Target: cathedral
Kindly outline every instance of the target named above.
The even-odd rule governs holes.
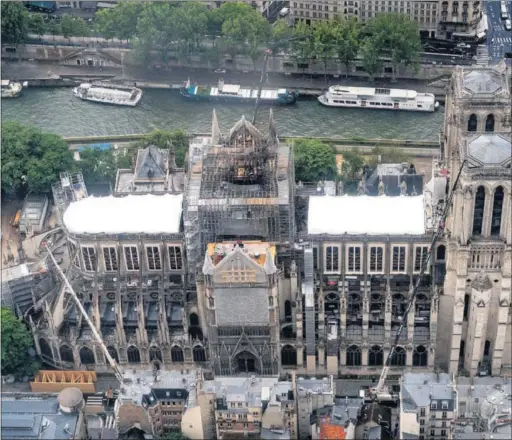
[[[390,378],[409,372],[428,372],[437,368],[451,372],[465,370],[470,374],[499,374],[512,366],[511,353],[504,348],[511,344],[511,154],[510,85],[504,66],[456,68],[447,93],[445,124],[441,134],[440,153],[426,182],[410,168],[398,180],[366,175],[356,195],[344,195],[341,185],[295,183],[293,148],[280,141],[272,112],[264,132],[242,117],[229,131],[222,131],[213,112],[211,135],[192,139],[183,169],[176,166],[172,152],[152,146],[140,150],[133,170],[119,170],[113,196],[92,198],[68,175],[53,188],[70,254],[66,275],[112,356],[121,366],[184,370],[198,366],[217,375],[275,375],[295,371],[299,374],[378,378],[424,262],[429,262],[390,363]],[[56,296],[45,301],[42,312],[30,318],[39,355],[59,368],[110,370],[103,353],[64,285]],[[432,235],[442,225],[444,233],[427,261]],[[451,190],[456,192],[445,223],[441,215]],[[462,175],[456,188],[451,188],[460,170]]]

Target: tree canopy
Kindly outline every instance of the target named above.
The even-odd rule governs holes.
[[[80,151],[80,160],[77,165],[82,172],[86,185],[99,184],[114,184],[116,179],[118,169],[132,168],[132,155],[129,153],[118,152],[112,149],[106,150],[101,150],[92,148],[88,148]]]
[[[15,316],[9,308],[1,307],[1,375],[14,374],[19,377],[30,375],[38,368],[38,364],[30,359],[28,351],[33,345],[32,335],[25,324]]]
[[[1,146],[2,158],[1,175],[2,188],[6,193],[22,195],[28,191],[36,193],[46,193],[51,191],[51,185],[59,179],[60,172],[72,170],[75,165],[72,154],[66,142],[58,134],[44,133],[33,127],[23,125],[17,122],[7,121],[2,123]]]
[[[364,159],[358,150],[347,150],[342,153],[343,159],[342,170],[344,177],[349,178],[354,178],[362,169],[365,163]]]
[[[154,145],[163,149],[170,149],[175,155],[176,165],[179,167],[184,167],[185,157],[188,151],[189,143],[189,137],[185,131],[181,130],[170,131],[160,130],[155,130],[150,133],[140,142],[140,146],[143,147],[150,145]]]
[[[333,148],[329,145],[313,139],[311,140],[299,140],[295,142],[294,147],[295,173],[295,181],[310,182],[316,183],[321,180],[334,180],[337,172],[335,154]]]
[[[22,2],[9,2],[5,1],[1,3],[1,35],[2,43],[20,44],[25,40],[28,28],[28,13]]]

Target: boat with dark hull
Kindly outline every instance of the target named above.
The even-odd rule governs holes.
[[[186,84],[180,89],[180,94],[184,97],[188,99],[200,101],[215,101],[239,103],[252,103],[256,101],[258,94],[258,88],[243,87],[239,85],[224,84],[224,80],[219,80],[217,87],[192,85],[189,79]],[[282,88],[278,89],[267,89],[261,89],[260,103],[272,105],[291,105],[295,103],[299,95],[298,90],[294,90]]]

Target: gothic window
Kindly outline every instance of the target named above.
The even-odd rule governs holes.
[[[369,366],[382,366],[383,364],[383,351],[381,347],[377,345],[373,345],[369,350],[368,363]]]
[[[41,355],[52,360],[53,360],[53,356],[52,351],[48,343],[45,339],[41,338],[39,341],[39,345],[41,353]]]
[[[470,302],[470,296],[469,294],[465,294],[464,299],[464,306],[463,315],[463,319],[466,320],[468,319],[469,310]]]
[[[347,316],[349,316],[353,317],[359,313],[360,313],[361,305],[361,299],[359,294],[357,293],[351,293],[348,295],[347,308]]]
[[[206,356],[204,348],[200,346],[195,346],[193,349],[193,358],[194,362],[205,362],[206,360]]]
[[[417,366],[424,367],[428,365],[428,353],[426,347],[422,345],[420,345],[415,348],[413,356],[413,366]]]
[[[268,298],[269,303],[269,307],[273,307],[274,303],[273,298],[274,297],[270,296]]]
[[[182,260],[182,254],[181,247],[179,246],[168,246],[169,262],[171,271],[172,270],[182,270],[183,265]]]
[[[461,340],[459,350],[459,358],[464,358],[465,354],[465,341],[463,340]]]
[[[349,366],[361,366],[361,348],[355,345],[352,345],[347,348],[346,357],[346,365]]]
[[[428,246],[417,246],[416,245],[415,250],[414,271],[419,273],[420,272],[423,265],[426,262],[428,254],[428,250],[429,250]],[[426,266],[425,268],[425,272],[428,272],[428,268]]]
[[[405,366],[406,362],[406,353],[404,348],[402,347],[396,347],[391,357],[390,364],[392,366]]]
[[[292,311],[291,302],[288,300],[286,300],[284,304],[284,309],[285,319],[287,322],[291,322],[292,318]]]
[[[437,247],[436,254],[436,260],[439,261],[444,261],[446,257],[445,258],[446,253],[446,249],[444,245],[441,245]]]
[[[489,356],[490,352],[491,342],[488,340],[486,340],[484,346],[484,351],[483,355],[485,356]]]
[[[148,268],[150,270],[160,270],[162,269],[161,264],[160,254],[160,250],[158,246],[147,246],[146,249]]]
[[[486,119],[485,126],[485,131],[488,132],[494,132],[495,121],[494,116],[493,114],[489,114]]]
[[[392,259],[392,272],[405,272],[406,264],[406,246],[393,246],[392,251],[393,258]]]
[[[327,246],[326,249],[326,261],[325,272],[339,272],[339,247],[335,246]]]
[[[90,246],[82,246],[82,256],[83,258],[85,271],[90,272],[94,272],[96,269],[96,252],[94,247]]]
[[[103,254],[105,267],[105,271],[110,272],[115,272],[118,270],[117,255],[116,248],[112,246],[108,246],[110,247],[103,247]]]
[[[137,271],[140,269],[139,262],[139,258],[137,246],[130,245],[128,246],[124,246],[124,252],[126,265],[126,269],[129,271]]]
[[[95,363],[95,360],[94,355],[91,349],[87,347],[82,347],[79,353],[81,363],[85,365],[90,365]]]
[[[383,272],[383,257],[384,251],[383,247],[379,246],[371,246],[370,248],[369,273],[379,273]]]
[[[127,350],[127,354],[128,362],[131,363],[140,363],[141,361],[140,352],[138,348],[134,346],[130,346]]]
[[[118,353],[115,347],[109,346],[108,345],[107,350],[108,352],[111,357],[118,363],[119,363],[119,358]]]
[[[197,314],[195,313],[191,313],[189,317],[190,325],[191,326],[199,326],[199,318]]]
[[[313,247],[313,267],[316,272],[318,269],[318,247]]]
[[[171,361],[174,362],[184,362],[184,354],[182,349],[178,346],[173,346],[171,349]]]
[[[359,246],[349,246],[348,248],[347,267],[347,271],[350,272],[360,272],[361,270],[361,247]]]
[[[74,363],[74,357],[72,349],[68,346],[63,344],[60,348],[60,355],[61,361],[66,362]]]
[[[471,114],[468,120],[468,124],[467,129],[468,132],[476,132],[477,130],[477,118],[476,114]]]
[[[289,345],[284,345],[281,351],[281,364],[284,366],[296,366],[297,364],[297,354],[296,350],[293,346]]]
[[[485,190],[483,186],[479,186],[476,193],[475,200],[475,204],[473,222],[473,235],[481,235],[482,233],[483,222],[485,199]]]
[[[491,235],[499,235],[501,226],[501,222],[504,194],[503,187],[500,186],[495,189],[494,196],[492,213],[491,228]]]
[[[401,294],[394,294],[392,300],[392,311],[393,317],[397,317],[403,315],[407,306],[407,301],[405,297]]]
[[[163,361],[162,354],[161,350],[157,347],[156,346],[152,346],[149,350],[149,354],[150,362],[154,361],[158,361],[162,362]]]

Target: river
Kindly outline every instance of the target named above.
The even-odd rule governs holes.
[[[212,111],[215,107],[221,130],[226,131],[243,115],[252,120],[253,106],[213,103],[198,103],[184,100],[177,91],[148,89],[144,91],[144,97],[137,108],[116,107],[82,101],[72,96],[71,88],[28,88],[19,99],[2,99],[2,120],[14,120],[65,136],[84,136],[129,134],[147,132],[157,129],[183,129],[195,133],[210,132]],[[314,99],[300,99],[295,106],[273,107],[279,136],[311,136],[380,138],[436,141],[444,118],[444,107],[433,113],[331,108],[323,107]],[[264,126],[268,118],[269,107],[261,106],[256,126]]]

